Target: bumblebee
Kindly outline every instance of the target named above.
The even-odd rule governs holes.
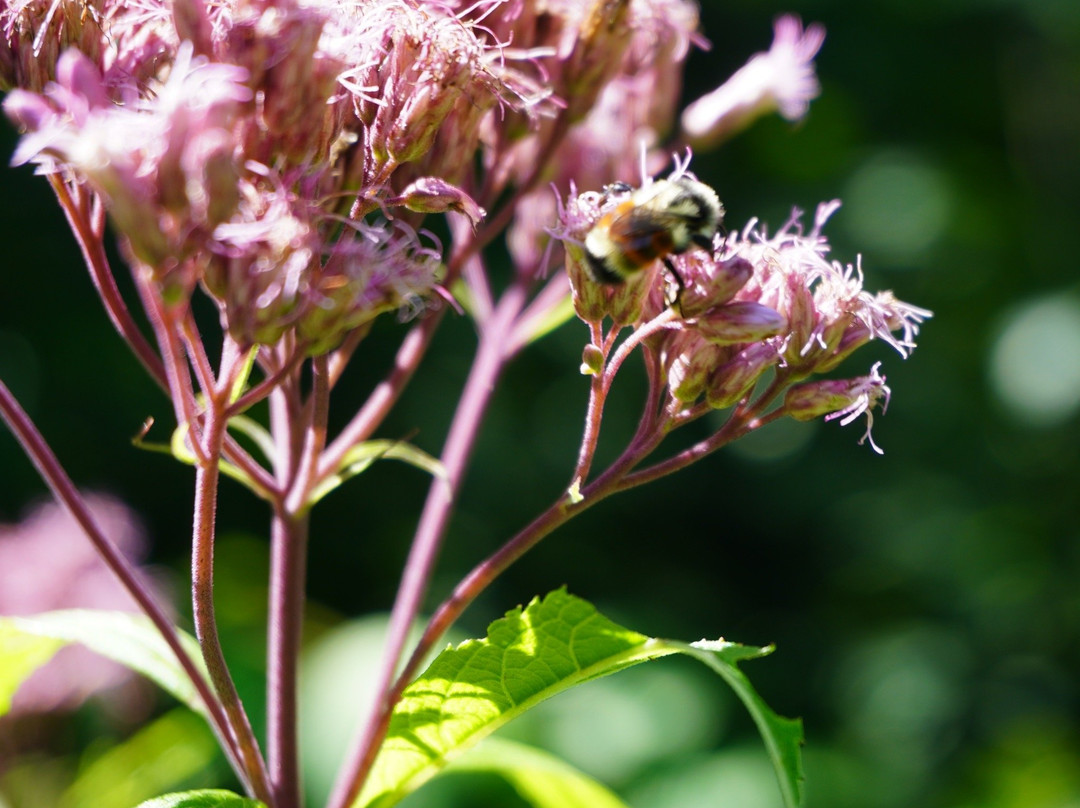
[[[715,191],[707,185],[684,176],[655,181],[635,190],[623,182],[607,186],[604,193],[608,198],[626,196],[603,215],[586,235],[584,242],[585,267],[592,280],[602,284],[619,284],[651,265],[654,260],[662,260],[682,290],[683,283],[669,256],[681,254],[695,247],[710,250],[724,214],[724,209]]]

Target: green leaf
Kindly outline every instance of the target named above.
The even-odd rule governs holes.
[[[232,792],[214,789],[206,789],[164,795],[141,803],[137,808],[266,808],[265,804],[259,801],[242,797]]]
[[[77,778],[65,791],[56,808],[127,808],[166,790],[199,782],[192,779],[204,775],[214,764],[220,753],[215,739],[207,723],[184,707],[177,707],[137,730],[134,734],[100,753],[92,760],[81,764]]]
[[[352,447],[345,455],[337,471],[327,476],[310,494],[307,503],[309,508],[347,480],[363,472],[379,459],[398,459],[436,477],[445,478],[446,474],[444,465],[436,458],[411,444],[404,441],[383,439],[362,442]]]
[[[194,686],[169,647],[148,618],[133,613],[90,610],[64,610],[23,617],[0,616],[0,705],[2,714],[10,708],[10,696],[31,673],[46,662],[62,645],[77,642],[148,677],[195,711],[205,715],[205,707]],[[201,654],[195,639],[180,631],[181,642],[199,670],[203,671]]]
[[[701,640],[683,648],[684,652],[700,660],[724,678],[748,710],[756,724],[775,768],[786,806],[802,805],[804,773],[802,766],[801,747],[804,739],[801,720],[779,716],[766,705],[736,664],[744,659],[751,659],[772,653],[774,646],[757,649],[719,641]],[[680,643],[668,643],[676,648]]]
[[[19,686],[35,671],[49,660],[64,643],[55,639],[26,634],[7,622],[9,618],[0,618],[0,715],[6,714],[11,708],[12,699]]]
[[[449,765],[447,772],[481,771],[496,774],[508,782],[524,800],[537,808],[627,808],[626,804],[608,788],[555,756],[531,746],[498,738],[490,738]]]
[[[228,428],[246,435],[267,457],[272,458],[274,455],[272,439],[267,431],[256,421],[241,414],[228,419]],[[178,425],[172,434],[168,448],[164,451],[186,465],[196,466],[198,460],[191,446],[189,426],[186,422]],[[222,474],[238,482],[264,500],[273,501],[271,494],[246,472],[240,467],[221,457],[217,466]],[[159,446],[145,443],[140,438],[136,445],[156,451],[163,451]]]
[[[429,778],[455,756],[539,702],[573,686],[649,660],[678,653],[687,654],[704,662],[726,680],[750,711],[764,737],[778,775],[785,802],[790,807],[802,804],[801,723],[777,716],[763,702],[736,665],[741,660],[763,656],[772,650],[718,641],[689,644],[650,638],[615,624],[598,613],[592,605],[560,589],[490,624],[487,639],[467,641],[444,651],[419,678],[407,687],[393,714],[388,733],[355,808],[388,808]]]

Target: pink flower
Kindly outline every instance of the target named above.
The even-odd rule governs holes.
[[[18,525],[0,525],[0,614],[20,616],[71,608],[137,611],[135,603],[104,564],[75,521],[56,504],[37,506]],[[16,712],[37,712],[60,708],[73,708],[95,691],[129,681],[131,671],[80,647],[66,648],[19,689],[13,706]],[[145,537],[134,513],[122,503],[108,496],[89,495],[88,506],[106,534],[130,560],[139,561],[145,554]]]
[[[824,41],[825,31],[821,25],[813,24],[804,30],[801,21],[793,15],[779,17],[774,27],[774,40],[769,51],[755,55],[720,87],[690,104],[684,111],[681,118],[683,134],[686,140],[697,149],[709,148],[749,125],[757,117],[776,111],[790,121],[800,120],[807,113],[810,101],[820,93],[820,86],[816,77],[813,60]]]
[[[74,49],[63,54],[57,66],[57,81],[47,86],[44,97],[16,89],[4,100],[4,111],[28,131],[15,152],[12,163],[36,162],[44,173],[68,167],[86,179],[106,198],[116,229],[125,236],[133,253],[151,267],[173,266],[202,243],[215,225],[229,216],[236,201],[237,164],[230,129],[251,93],[243,83],[245,73],[238,67],[213,63],[193,55],[190,45],[182,45],[167,80],[149,99],[127,94],[114,100],[99,71],[88,58]]]

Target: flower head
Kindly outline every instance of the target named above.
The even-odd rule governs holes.
[[[14,89],[4,101],[4,110],[28,132],[15,152],[13,163],[35,162],[44,173],[72,169],[104,196],[117,230],[125,236],[132,253],[148,266],[164,269],[173,267],[205,241],[214,226],[230,216],[236,201],[236,183],[239,169],[230,130],[251,93],[243,82],[246,74],[238,67],[213,63],[193,55],[190,45],[180,47],[167,80],[147,99],[125,95],[116,104],[97,67],[79,51],[69,50],[58,61],[56,82],[47,86],[44,96]]]
[[[819,206],[812,228],[806,233],[799,211],[772,236],[753,219],[741,232],[714,238],[712,244],[669,256],[617,285],[596,284],[587,269],[583,246],[590,231],[606,215],[626,203],[627,195],[589,192],[572,197],[560,207],[560,225],[550,232],[564,243],[577,315],[595,325],[608,316],[618,325],[630,323],[649,329],[643,348],[655,355],[665,374],[672,414],[703,399],[710,408],[727,408],[742,402],[766,373],[772,372],[787,385],[833,369],[860,346],[874,339],[882,339],[906,358],[914,347],[920,325],[932,313],[899,300],[890,292],[870,293],[864,289],[860,260],[846,265],[828,258],[830,247],[822,229],[840,203],[832,202]],[[839,412],[841,416],[866,413],[889,393],[875,367],[870,376],[846,380],[809,383],[789,400],[789,412],[797,418]],[[657,235],[644,230],[639,237],[650,242]],[[624,232],[619,235],[633,243],[633,236]]]
[[[324,353],[338,346],[347,333],[383,312],[410,306],[431,292],[439,265],[437,253],[421,246],[415,233],[405,225],[369,224],[326,214],[310,200],[289,190],[290,184],[267,170],[264,177],[247,181],[236,218],[215,228],[202,275],[207,290],[219,304],[224,328],[242,345],[276,343],[287,330],[294,329],[310,354]]]

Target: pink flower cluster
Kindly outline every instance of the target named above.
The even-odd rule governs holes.
[[[100,194],[136,273],[151,279],[166,305],[180,311],[199,286],[216,301],[226,331],[241,345],[274,345],[287,336],[309,356],[329,352],[383,311],[419,311],[461,272],[475,303],[491,293],[465,261],[504,227],[517,278],[534,285],[550,262],[552,233],[566,244],[577,315],[592,323],[610,315],[618,326],[645,323],[663,314],[671,299],[658,263],[624,286],[599,289],[581,274],[581,240],[608,204],[600,189],[615,181],[633,181],[664,159],[663,139],[675,125],[681,68],[691,44],[703,44],[690,0],[619,0],[532,2],[525,0],[338,0],[95,1],[77,15],[65,0],[1,0],[0,83],[13,86],[4,109],[27,133],[13,158]],[[734,405],[772,368],[781,368],[791,383],[832,369],[868,339],[884,339],[906,355],[926,311],[862,289],[860,269],[830,261],[822,227],[835,205],[826,205],[805,236],[796,217],[771,237],[753,222],[736,234],[680,256],[679,316],[646,344],[660,359],[675,407],[704,399],[714,408]],[[819,90],[813,64],[825,31],[788,15],[777,20],[773,45],[682,114],[680,140],[707,149],[768,111],[799,119]],[[426,215],[451,213],[449,255],[420,228]],[[562,204],[546,186],[587,190]],[[494,229],[474,237],[488,210],[495,210]]]
[[[753,220],[738,233],[715,236],[711,250],[698,249],[671,258],[671,271],[658,261],[620,285],[600,286],[591,279],[585,263],[583,239],[599,219],[623,201],[604,193],[587,192],[570,198],[561,208],[560,225],[552,231],[564,241],[570,259],[568,268],[576,311],[583,320],[598,325],[608,316],[617,325],[651,329],[651,324],[663,324],[642,343],[662,368],[669,398],[667,407],[672,416],[703,400],[709,408],[724,409],[743,403],[764,378],[777,378],[790,385],[784,406],[790,416],[802,420],[832,413],[839,417],[870,412],[875,404],[888,401],[889,390],[876,365],[867,377],[799,383],[810,376],[830,372],[857,349],[878,338],[906,357],[914,347],[920,325],[932,312],[900,301],[889,291],[873,294],[864,290],[860,262],[846,265],[828,258],[830,247],[822,228],[841,203],[835,201],[819,205],[812,228],[805,233],[798,210],[773,236]],[[686,171],[681,164],[673,177]]]

